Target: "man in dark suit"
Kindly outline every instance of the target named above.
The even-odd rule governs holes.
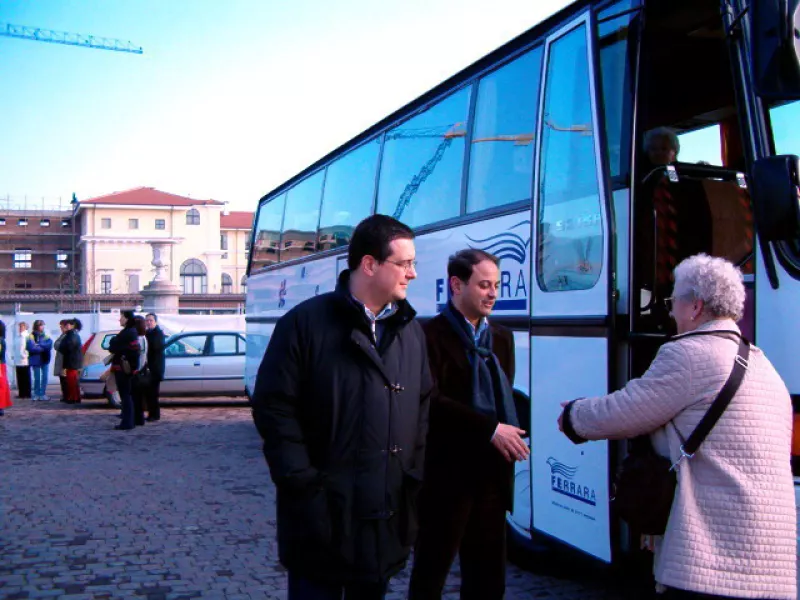
[[[160,421],[160,406],[159,402],[160,384],[164,377],[165,370],[164,335],[157,322],[157,315],[153,313],[148,313],[145,318],[147,346],[147,362],[151,375],[150,384],[145,393],[145,401],[148,412],[147,422]]]
[[[500,283],[499,260],[490,253],[468,248],[449,257],[448,273],[451,298],[444,310],[424,326],[431,371],[437,387],[431,401],[429,431],[424,482],[419,501],[420,528],[410,586],[410,599],[415,600],[440,599],[446,578],[456,554],[460,555],[462,580],[461,599],[502,600],[505,590],[505,512],[511,508],[513,496],[513,462],[528,457],[529,449],[522,439],[525,432],[519,428],[512,392],[514,373],[514,339],[508,330],[487,320],[497,298]]]

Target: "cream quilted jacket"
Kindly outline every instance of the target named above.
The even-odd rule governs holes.
[[[655,580],[664,586],[704,593],[745,598],[796,599],[796,510],[790,462],[792,418],[791,400],[786,387],[768,359],[758,348],[752,347],[748,369],[738,393],[693,458],[682,462],[678,472],[678,486],[665,537],[656,545]],[[606,396],[578,400],[572,407],[570,417],[575,433],[586,439],[624,439],[650,432],[657,451],[675,461],[680,456],[680,435],[686,440],[707,410],[731,373],[738,346],[732,337],[704,336],[686,337],[676,336],[675,342],[664,345],[643,377],[632,381],[621,390]],[[698,330],[738,330],[732,320],[718,320],[701,326]]]

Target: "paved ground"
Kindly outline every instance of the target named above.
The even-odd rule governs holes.
[[[162,421],[130,432],[113,431],[117,412],[86,404],[75,408],[56,402],[41,404],[22,401],[0,418],[0,599],[55,597],[72,600],[98,598],[228,598],[285,598],[285,573],[276,560],[274,491],[260,449],[260,442],[247,408],[165,408]],[[621,598],[599,580],[576,582],[508,567],[508,599],[551,598],[574,599]],[[408,571],[392,582],[390,599],[405,598]],[[446,598],[458,598],[458,568],[453,569]]]

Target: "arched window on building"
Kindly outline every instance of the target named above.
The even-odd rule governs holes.
[[[192,207],[186,214],[186,225],[200,225],[200,214],[198,210]]]
[[[244,275],[241,280],[241,292],[242,294],[246,294],[247,290],[247,275]]]
[[[183,263],[180,269],[180,274],[181,286],[184,294],[207,294],[207,271],[206,267],[202,261],[195,259],[189,259]]]
[[[221,278],[221,293],[225,294],[229,294],[233,293],[233,283],[232,279],[230,275],[226,273],[222,273]]]

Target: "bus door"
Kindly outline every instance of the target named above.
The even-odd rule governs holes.
[[[798,188],[790,186],[796,174],[760,170],[772,155],[794,156],[795,162],[800,152],[800,84],[796,38],[800,17],[796,4],[763,2],[758,4],[741,0],[723,3],[724,24],[734,33],[728,39],[740,109],[744,145],[751,161],[751,171],[762,184],[765,177],[778,186],[769,190],[756,188],[755,204],[756,210],[755,289],[748,289],[748,301],[752,295],[756,301],[745,306],[754,317],[754,330],[748,333],[774,365],[791,394],[794,412],[794,428],[792,444],[792,468],[800,505],[800,373],[797,366],[800,349],[800,237],[798,223]],[[785,178],[785,196],[795,207],[787,212],[781,196],[781,181]],[[766,63],[783,65],[781,69],[765,68]],[[775,25],[783,23],[777,36]],[[777,222],[783,231],[774,231]],[[746,14],[744,19],[736,17]]]
[[[701,253],[723,257],[738,265],[744,271],[748,297],[745,317],[740,325],[745,335],[752,336],[754,325],[754,260],[753,217],[746,168],[747,164],[732,66],[718,0],[678,0],[674,2],[645,4],[637,98],[631,246],[632,265],[630,376],[639,377],[648,367],[659,346],[676,330],[663,301],[672,295],[672,270],[682,259]],[[671,156],[660,151],[671,133],[676,137],[667,144],[672,152]]]
[[[601,145],[602,126],[597,101],[598,82],[594,78],[595,50],[591,36],[593,16],[587,12],[550,36],[545,43],[545,80],[540,99],[534,194],[531,296],[531,499],[533,529],[610,563],[611,557],[609,518],[609,458],[607,441],[575,446],[559,431],[556,423],[563,401],[608,393],[611,327],[610,302],[614,270],[604,160]]]

